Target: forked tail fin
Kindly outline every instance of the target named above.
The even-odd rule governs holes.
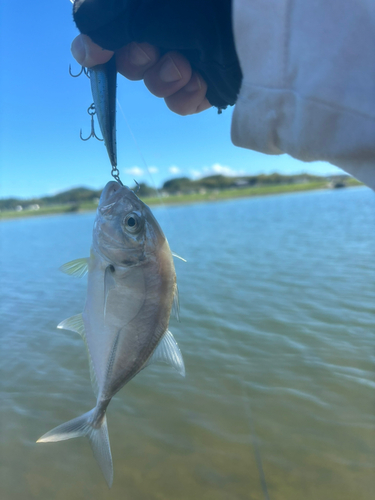
[[[109,487],[109,489],[112,485],[113,479],[113,466],[106,418],[105,414],[100,423],[93,422],[95,408],[79,417],[60,425],[48,432],[38,439],[37,443],[44,442],[55,442],[83,436],[88,436],[91,447]]]

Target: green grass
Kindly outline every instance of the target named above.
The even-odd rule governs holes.
[[[0,212],[0,219],[10,219],[27,217],[59,214],[76,212],[81,209],[81,206],[77,206],[76,204],[66,204],[62,205],[57,205],[42,207],[38,210],[23,210],[19,212],[13,211],[4,211]],[[96,207],[93,203],[91,209],[96,209]]]
[[[345,181],[346,187],[350,187],[363,186],[363,183],[359,181],[356,178],[350,177]]]
[[[163,198],[153,197],[144,198],[143,201],[149,205],[172,205],[225,200],[229,199],[244,198],[248,197],[300,192],[322,189],[329,187],[327,181],[312,182],[299,184],[289,184],[266,186],[244,188],[228,189],[214,192],[210,191],[203,194],[196,193],[192,194],[171,195]],[[19,212],[11,211],[6,211],[0,212],[0,220],[20,218],[24,217],[71,213],[82,211],[95,211],[97,207],[96,203],[87,202],[79,204],[73,204],[56,205],[43,207],[38,210],[24,210]],[[347,183],[348,186],[358,186],[362,184],[354,179],[350,179]]]
[[[184,194],[166,197],[162,197],[162,204],[180,204],[201,202],[208,201],[215,201],[256,196],[279,194],[306,191],[310,190],[323,189],[327,187],[327,181],[317,182],[298,184],[294,184],[271,186],[267,186],[244,188],[236,188],[223,190],[215,192],[208,191],[203,194],[193,193],[195,194]],[[156,205],[161,203],[160,199],[156,197],[143,199],[149,205]]]

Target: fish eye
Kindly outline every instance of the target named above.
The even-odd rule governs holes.
[[[123,223],[125,230],[131,233],[135,233],[139,232],[142,226],[142,221],[140,217],[137,213],[133,212],[126,216]]]

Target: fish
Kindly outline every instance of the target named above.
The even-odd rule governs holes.
[[[185,376],[185,366],[179,347],[168,327],[172,308],[178,316],[179,303],[173,255],[163,231],[149,208],[127,187],[111,180],[105,187],[100,198],[94,223],[92,243],[89,257],[75,260],[63,265],[60,269],[66,274],[78,277],[87,276],[87,297],[83,312],[62,321],[57,328],[74,331],[81,335],[87,348],[92,386],[97,399],[95,407],[90,411],[51,430],[38,439],[38,443],[55,442],[83,436],[88,436],[94,455],[110,488],[113,482],[113,466],[106,417],[106,410],[113,396],[142,370],[153,362],[162,361],[171,364],[181,376]]]

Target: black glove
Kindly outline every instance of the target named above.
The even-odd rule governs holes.
[[[242,74],[235,49],[232,29],[231,0],[75,0],[73,11],[74,19],[80,32],[87,35],[102,48],[115,51],[133,41],[139,43],[146,42],[158,47],[163,53],[170,50],[177,50],[189,60],[193,68],[200,73],[208,85],[207,98],[211,104],[221,109],[236,102],[242,78]]]

